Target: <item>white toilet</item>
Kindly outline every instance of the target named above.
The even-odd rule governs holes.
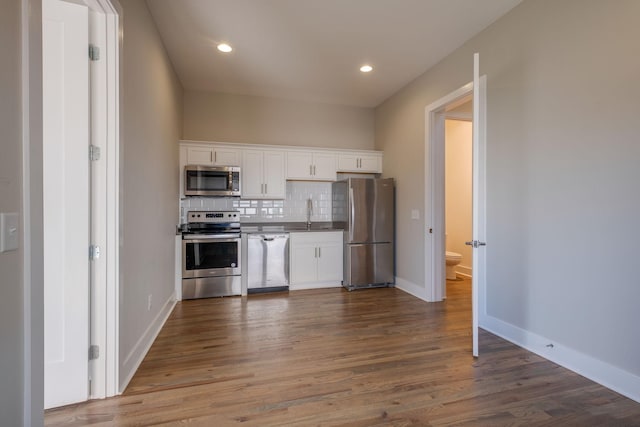
[[[445,252],[446,260],[446,280],[455,280],[457,279],[455,267],[462,261],[462,255],[454,252],[447,251]]]
[[[456,280],[457,278],[455,268],[462,260],[462,255],[455,252],[445,251],[446,265],[446,280]],[[446,245],[447,236],[445,233],[445,249]]]

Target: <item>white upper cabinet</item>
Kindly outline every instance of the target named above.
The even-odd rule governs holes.
[[[272,150],[244,150],[242,157],[241,175],[242,183],[242,197],[254,199],[284,199],[286,196],[286,184],[284,170],[284,152]]]
[[[311,180],[332,181],[336,181],[336,154],[333,152],[318,152],[296,151],[289,151],[287,154],[287,173],[286,178],[290,180]]]
[[[375,173],[382,173],[382,154],[375,154],[364,152],[356,152],[352,153],[338,153],[338,166],[337,168],[339,172]]]
[[[382,152],[364,150],[360,151],[343,149],[327,150],[302,147],[272,146],[194,141],[180,141],[180,198],[184,197],[183,186],[184,165],[218,166],[241,166],[242,194],[243,198],[282,199],[286,198],[286,180],[333,181],[337,180],[337,172],[364,173],[382,173]]]
[[[217,147],[195,146],[188,146],[186,154],[186,165],[192,165],[215,166],[239,166],[241,163],[241,151],[242,150],[230,147]]]

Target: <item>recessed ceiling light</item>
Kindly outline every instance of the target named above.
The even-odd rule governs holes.
[[[217,45],[217,49],[222,52],[227,53],[231,52],[233,49],[231,46],[225,43],[222,43]]]
[[[367,73],[372,71],[373,69],[374,68],[370,65],[364,65],[360,67],[360,71],[364,73]]]

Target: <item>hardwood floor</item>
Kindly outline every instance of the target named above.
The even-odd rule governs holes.
[[[428,304],[394,288],[348,292],[338,288],[256,296],[179,302],[123,396],[46,411],[47,426],[120,426],[169,425],[218,426],[418,426],[468,425],[475,426],[524,425],[547,426],[640,426],[640,404],[626,398],[486,332],[481,331],[479,360],[471,357],[470,314],[470,285],[467,280],[448,282],[448,301]]]

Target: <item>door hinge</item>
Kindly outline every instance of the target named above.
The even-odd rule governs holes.
[[[96,46],[90,44],[89,47],[89,56],[90,60],[94,61],[98,61],[100,58],[100,48]]]
[[[96,161],[100,160],[101,154],[101,148],[95,145],[90,145],[89,148],[89,155],[90,161]]]
[[[89,248],[89,259],[93,261],[99,259],[100,255],[100,247],[96,245],[91,245]]]
[[[91,345],[89,348],[89,360],[95,360],[99,358],[99,346],[97,345]]]

